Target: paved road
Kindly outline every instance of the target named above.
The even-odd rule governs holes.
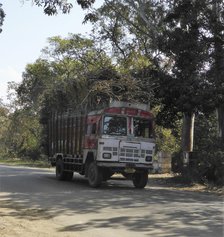
[[[80,176],[76,175],[71,182],[62,182],[55,179],[54,171],[50,169],[36,169],[4,166],[0,164],[0,236],[46,236],[50,237],[54,236],[101,237],[141,237],[145,236],[160,237],[196,237],[200,236],[205,237],[223,237],[223,201],[221,197],[214,194],[174,190],[156,186],[150,187],[150,181],[145,190],[136,190],[130,181],[118,180],[111,180],[106,183],[99,189],[93,189],[89,187],[87,181]]]

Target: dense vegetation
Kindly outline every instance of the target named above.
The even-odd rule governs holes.
[[[88,12],[84,20],[92,22],[93,28],[91,36],[87,37],[71,34],[66,39],[56,36],[49,39],[49,44],[43,51],[43,56],[34,63],[27,65],[23,75],[23,83],[10,85],[15,89],[16,96],[12,103],[14,107],[11,113],[2,103],[0,118],[4,125],[0,131],[1,153],[13,157],[30,157],[37,160],[44,152],[45,146],[45,136],[43,126],[50,111],[72,108],[83,110],[98,106],[99,103],[106,103],[111,99],[149,103],[156,115],[156,131],[158,150],[171,152],[179,165],[175,170],[184,172],[181,153],[190,154],[191,159],[189,169],[195,177],[202,181],[211,180],[220,185],[223,181],[222,171],[224,159],[224,13],[224,3],[220,0],[209,1],[177,0],[156,1],[114,0],[105,0],[103,5],[98,9],[91,8],[93,1],[78,1]],[[55,14],[60,9],[64,12],[68,12],[73,6],[66,1],[35,1],[39,6],[43,6],[46,14]]]

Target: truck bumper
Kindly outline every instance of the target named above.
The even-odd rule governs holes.
[[[112,162],[111,163],[109,162],[105,162],[97,161],[97,165],[100,167],[115,168],[119,168],[124,169],[128,168],[139,169],[152,170],[153,168],[153,167],[152,163],[148,164],[128,163]]]

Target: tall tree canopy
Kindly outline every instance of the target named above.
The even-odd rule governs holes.
[[[125,0],[121,1],[113,0],[106,0],[104,5],[97,11],[86,16],[86,20],[92,21],[96,26],[102,38],[111,41],[115,52],[127,59],[131,52],[139,52],[151,61],[157,71],[156,75],[159,79],[157,85],[157,96],[160,98],[163,105],[158,117],[162,124],[170,126],[178,114],[183,114],[186,126],[184,130],[186,134],[186,142],[184,142],[184,149],[191,150],[193,142],[190,142],[190,136],[193,132],[193,121],[195,112],[201,111],[206,113],[223,104],[223,88],[222,84],[223,78],[223,28],[224,24],[223,17],[223,1],[218,0],[210,1],[177,0],[157,1],[153,0],[149,1],[145,1]]]
[[[25,72],[23,74],[23,82],[17,87],[18,98],[21,105],[25,108],[29,108],[37,112],[44,108],[48,111],[51,110],[64,110],[68,108],[74,108],[85,109],[94,107],[99,101],[108,103],[109,99],[116,99],[123,100],[148,102],[151,95],[150,91],[144,89],[147,87],[151,88],[140,79],[144,77],[143,73],[139,74],[138,72],[141,68],[141,56],[136,63],[135,70],[131,73],[126,71],[124,67],[120,67],[113,65],[112,60],[107,56],[105,51],[97,41],[76,35],[70,34],[68,38],[62,38],[57,36],[49,39],[49,46],[43,49],[43,57],[32,64],[27,65]]]
[[[113,72],[113,67],[110,60],[103,51],[95,46],[93,40],[81,37],[80,35],[75,35],[71,34],[69,37],[64,39],[58,36],[49,39],[49,46],[43,49],[43,55],[42,59],[38,59],[36,63],[28,65],[23,75],[23,81],[19,86],[17,90],[20,100],[23,105],[35,108],[43,106],[43,103],[48,103],[49,108],[58,109],[75,107],[83,102],[88,94],[90,94],[91,89],[90,84],[93,85],[100,73],[107,70]]]

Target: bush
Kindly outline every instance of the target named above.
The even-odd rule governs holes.
[[[197,156],[198,164],[198,168],[199,172],[201,175],[202,180],[215,183],[215,184],[220,185],[224,184],[224,148],[222,144],[218,139],[216,139],[208,141],[207,146],[202,148],[200,152],[199,151]]]
[[[26,150],[20,153],[19,156],[22,158],[24,158],[35,161],[39,159],[41,155],[41,153],[40,149],[36,148],[35,150],[35,148],[33,149]]]
[[[185,179],[192,182],[209,183],[220,186],[224,184],[224,147],[221,142],[217,139],[213,139],[207,141],[206,145],[200,148],[197,152],[193,152],[189,154],[189,165],[185,167],[183,163],[183,158],[182,152],[178,152],[173,154],[172,161],[172,171],[176,173],[180,173]]]

